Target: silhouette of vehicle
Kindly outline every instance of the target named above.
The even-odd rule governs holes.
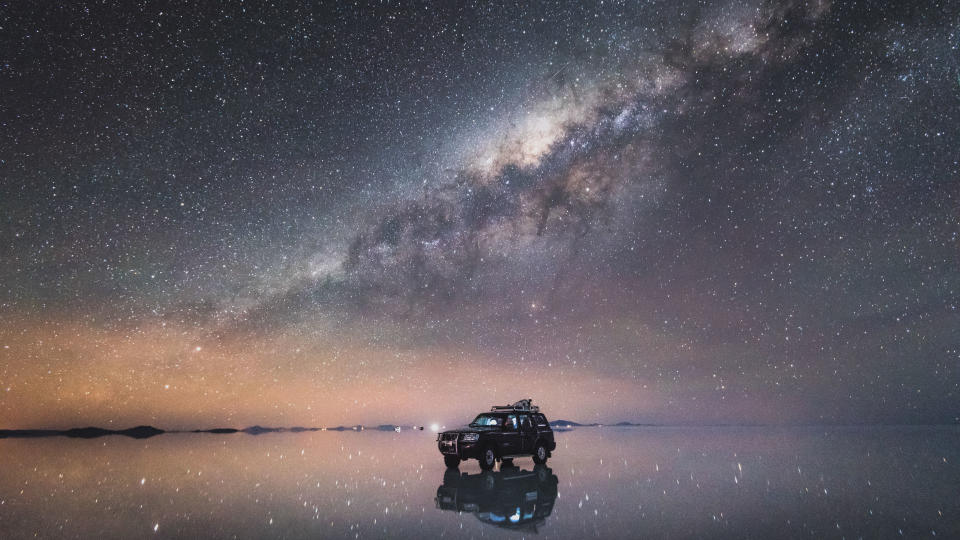
[[[438,448],[447,467],[457,467],[463,459],[477,459],[484,470],[491,470],[497,461],[509,461],[516,457],[532,456],[535,463],[544,465],[556,447],[553,431],[543,413],[527,399],[523,399],[511,405],[492,407],[490,412],[480,414],[466,427],[439,433],[437,439]]]
[[[435,500],[437,509],[471,513],[480,521],[501,528],[535,533],[552,511],[558,492],[558,479],[546,465],[536,465],[533,471],[522,470],[512,465],[502,465],[500,471],[486,471],[475,474],[462,473],[456,469],[446,469],[442,484],[438,488]]]

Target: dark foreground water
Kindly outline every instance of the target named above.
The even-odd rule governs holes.
[[[447,538],[606,538],[667,537],[960,538],[960,428],[583,428],[557,434],[559,446],[547,468],[535,468],[529,459],[517,459],[514,467],[483,475],[474,460],[453,471],[445,470],[430,432],[331,432],[248,435],[168,434],[143,441],[113,436],[89,441],[60,438],[0,441],[0,535],[5,538],[46,537],[95,538],[172,537],[197,538],[380,538],[384,537]]]

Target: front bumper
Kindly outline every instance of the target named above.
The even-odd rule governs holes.
[[[456,456],[463,460],[468,459],[479,459],[480,456],[479,441],[464,442],[461,435],[456,438],[446,439],[442,438],[437,443],[439,452],[446,456]]]

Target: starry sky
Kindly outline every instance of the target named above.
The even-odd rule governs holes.
[[[692,424],[956,423],[960,415],[960,6],[952,2],[866,2],[796,1],[664,2],[375,3],[141,2],[0,3],[0,428],[151,424],[167,427],[459,422],[490,405],[532,396],[552,418]]]

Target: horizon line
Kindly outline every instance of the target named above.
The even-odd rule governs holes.
[[[257,429],[279,431],[303,430],[318,431],[341,428],[347,430],[355,428],[379,428],[383,427],[420,428],[424,431],[434,431],[433,426],[429,424],[410,424],[386,422],[373,424],[356,423],[320,426],[306,426],[302,425],[282,426],[254,424],[243,427],[229,427],[225,426],[169,429],[159,428],[152,424],[140,424],[125,428],[101,427],[92,424],[62,428],[40,427],[18,428],[0,428],[0,433],[19,432],[65,432],[75,430],[94,429],[115,432],[144,428],[158,429],[165,433],[199,433],[220,430],[234,430],[238,432]],[[815,422],[807,423],[675,423],[624,421],[610,422],[585,422],[561,419],[549,421],[551,427],[726,427],[911,427],[960,426],[960,422],[872,422],[854,423],[850,422],[830,423]],[[457,424],[452,428],[442,425],[436,427],[440,429],[454,429],[461,424]]]

